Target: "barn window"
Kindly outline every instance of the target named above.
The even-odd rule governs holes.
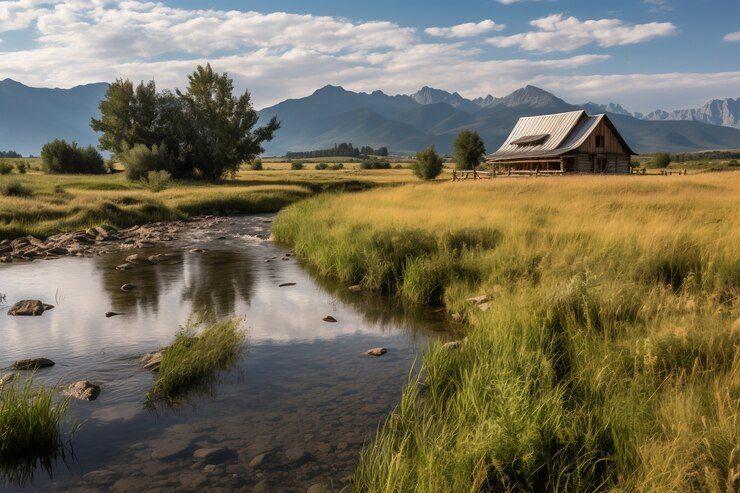
[[[595,135],[595,145],[597,148],[601,148],[605,146],[605,140],[603,135]]]

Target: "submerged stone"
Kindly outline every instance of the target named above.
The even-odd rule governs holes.
[[[162,351],[145,354],[140,360],[141,367],[147,370],[154,371],[158,371],[163,357]]]
[[[125,292],[128,291],[130,291],[136,288],[135,284],[127,283],[123,285],[122,285],[120,289]]]
[[[191,443],[190,439],[184,438],[167,438],[156,441],[153,447],[151,454],[152,458],[162,461],[166,461],[174,459],[184,455],[190,447]]]
[[[31,359],[20,360],[13,363],[12,368],[16,370],[34,370],[53,366],[55,362],[47,358],[33,358]]]

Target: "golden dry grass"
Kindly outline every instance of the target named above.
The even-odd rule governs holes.
[[[581,176],[412,185],[357,194],[313,198],[290,206],[279,215],[274,233],[320,271],[349,283],[396,293],[411,302],[441,303],[467,323],[468,337],[459,351],[449,351],[435,344],[424,356],[420,380],[407,387],[401,404],[362,455],[354,481],[357,491],[397,492],[476,491],[736,491],[740,481],[740,302],[740,172],[666,177]],[[483,311],[465,299],[482,293],[491,297],[490,309]]]

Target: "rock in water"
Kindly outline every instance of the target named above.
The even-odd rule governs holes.
[[[322,319],[323,321],[333,323],[338,321],[333,317],[333,316],[327,315]]]
[[[123,285],[122,285],[120,289],[125,292],[128,291],[130,291],[136,288],[135,284],[127,283]]]
[[[15,316],[40,316],[44,311],[54,309],[53,305],[43,303],[39,300],[23,300],[14,304],[8,311],[8,315]]]
[[[154,372],[158,371],[164,354],[160,351],[146,354],[140,359],[140,363],[143,368]]]
[[[461,341],[449,341],[451,342],[444,343],[442,347],[445,349],[459,349],[461,345]]]
[[[387,353],[387,349],[386,348],[378,347],[379,348],[374,348],[367,351],[366,354],[372,356],[376,357],[381,356]]]
[[[191,443],[190,439],[185,438],[169,437],[171,438],[162,439],[156,442],[153,447],[151,455],[154,459],[161,461],[166,461],[174,459],[184,455],[190,447]]]
[[[193,458],[197,460],[202,461],[207,464],[219,464],[227,462],[234,462],[238,460],[238,455],[235,450],[227,448],[203,448],[196,450],[193,454]]]
[[[20,360],[13,363],[12,368],[16,370],[34,370],[53,366],[55,364],[52,360],[45,358],[34,358],[32,359]]]
[[[129,270],[134,266],[130,263],[123,263],[125,264],[121,264],[115,267],[115,269],[121,271],[125,271]]]
[[[348,287],[348,290],[352,292],[360,292],[362,289],[363,288],[359,285],[353,285]]]
[[[294,447],[289,449],[285,452],[285,456],[287,460],[290,464],[296,465],[300,465],[306,462],[313,460],[313,456],[308,452],[306,450],[299,447]]]
[[[120,313],[114,312],[110,312],[110,311],[105,313],[105,317],[108,318],[115,316],[121,315]]]
[[[196,254],[206,253],[207,250],[200,248],[194,248],[188,251],[191,253]]]
[[[285,287],[294,286],[297,284],[294,282],[285,282],[287,283],[282,283],[277,286],[279,287]]]
[[[100,386],[97,385],[85,380],[86,381],[79,381],[72,384],[64,391],[64,394],[70,397],[82,400],[92,401],[97,398],[101,391]]]
[[[145,256],[141,254],[133,254],[126,257],[125,260],[127,263],[131,263],[142,262],[146,261],[146,256]]]

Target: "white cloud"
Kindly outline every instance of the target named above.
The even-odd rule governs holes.
[[[530,24],[539,30],[505,36],[492,37],[487,42],[498,47],[517,47],[529,51],[551,52],[556,51],[572,51],[595,42],[602,47],[633,44],[647,41],[659,37],[675,34],[677,30],[674,24],[654,22],[642,24],[628,24],[618,19],[603,19],[582,21],[575,17],[566,17],[562,14],[555,14],[531,21]]]
[[[651,11],[656,12],[668,12],[673,10],[673,8],[669,1],[670,0],[643,0],[643,2],[649,6]]]
[[[737,32],[732,32],[725,35],[723,39],[728,42],[736,42],[740,41],[740,31],[735,31]]]
[[[505,24],[498,24],[490,18],[477,23],[472,22],[460,24],[449,27],[434,27],[426,28],[425,32],[432,36],[455,38],[474,37],[492,31],[499,31],[505,28]]]
[[[334,17],[292,14],[283,12],[267,13],[214,10],[193,10],[134,0],[116,2],[102,0],[18,0],[2,4],[27,26],[33,26],[29,31],[34,37],[34,47],[23,50],[0,52],[0,73],[29,84],[65,86],[124,77],[139,80],[155,79],[160,87],[181,87],[196,64],[210,61],[217,70],[228,72],[235,80],[237,89],[249,88],[257,105],[267,105],[289,97],[299,97],[327,83],[340,84],[356,90],[382,89],[389,92],[411,92],[426,84],[436,84],[472,93],[508,90],[538,74],[572,70],[607,59],[608,55],[585,55],[544,60],[492,60],[480,49],[463,43],[446,41],[430,43],[422,40],[414,29],[383,21],[357,22]],[[450,27],[449,35],[456,36],[498,27],[491,19],[480,23]]]

